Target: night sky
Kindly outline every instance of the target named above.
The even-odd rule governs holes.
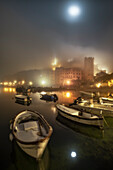
[[[7,0],[9,1],[1,0],[0,3],[0,45],[0,78],[8,74],[12,74],[24,70],[37,69],[50,67],[52,61],[56,56],[63,65],[63,62],[69,64],[74,63],[76,64],[84,60],[82,59],[86,56],[95,58],[95,64],[98,64],[98,69],[104,68],[108,69],[110,73],[113,69],[113,7],[113,0],[39,0],[35,1],[31,0],[21,0],[16,1]],[[80,14],[75,17],[69,15],[68,8],[72,5],[77,5],[80,9]]]

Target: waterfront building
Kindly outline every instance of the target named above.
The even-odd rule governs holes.
[[[71,85],[69,86],[73,85],[78,81],[82,79],[82,70],[79,68],[69,68],[59,67],[61,68],[56,68],[55,73],[55,84],[58,86],[67,86]]]

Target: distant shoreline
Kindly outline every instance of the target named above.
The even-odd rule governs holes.
[[[59,88],[45,87],[41,88],[43,87],[35,87],[31,88],[31,91],[34,92],[38,92],[45,91],[49,92],[53,91],[51,92],[56,91],[72,91],[70,90],[74,91],[73,90],[77,91],[81,91],[94,92],[113,92],[113,86],[112,88],[110,87],[94,88],[85,87],[83,88],[76,87],[72,88]]]
[[[74,91],[72,90],[76,91],[80,91],[93,92],[109,92],[113,93],[113,87],[104,87],[96,88],[84,87],[80,88],[82,87],[76,87],[66,88],[62,87],[58,88],[48,87],[29,87],[27,88],[31,90],[31,92],[39,92],[44,91],[48,92],[61,91]],[[0,86],[0,88],[17,88],[14,86]]]

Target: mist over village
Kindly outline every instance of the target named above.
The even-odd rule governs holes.
[[[108,73],[108,70],[104,69],[100,70],[99,69],[94,63],[94,57],[84,57],[82,61],[70,59],[67,60],[69,61],[63,61],[61,65],[60,61],[56,58],[54,58],[51,63],[50,68],[40,69],[28,70],[24,70],[11,75],[7,75],[2,78],[3,81],[0,82],[1,85],[6,86],[20,86],[22,85],[28,87],[26,86],[40,87],[47,88],[45,87],[58,88],[75,88],[86,87],[93,88],[110,87],[110,89],[113,85],[113,73]]]

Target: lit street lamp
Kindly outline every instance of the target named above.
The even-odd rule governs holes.
[[[33,85],[33,81],[32,83],[30,80],[29,85]]]
[[[68,79],[67,81],[67,85],[70,85],[70,81]]]
[[[43,88],[46,83],[45,79],[44,81],[43,79],[42,82],[41,82],[43,86]]]

